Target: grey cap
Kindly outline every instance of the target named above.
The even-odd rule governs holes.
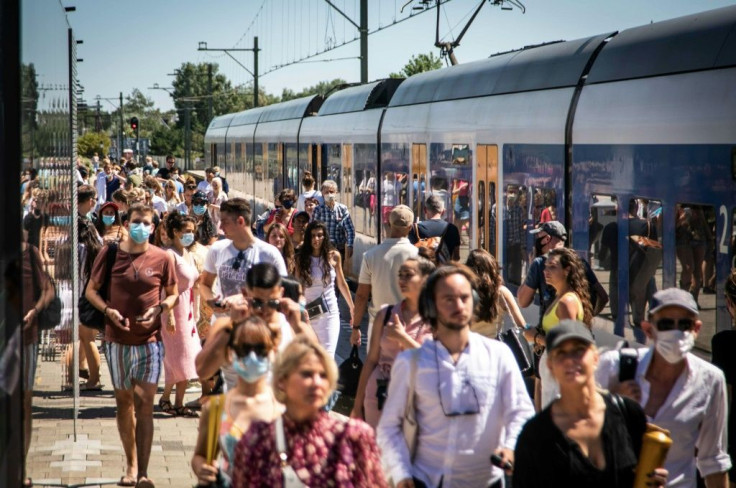
[[[697,316],[699,315],[698,305],[693,296],[687,291],[675,287],[657,291],[651,299],[649,313],[653,314],[666,307],[672,306],[681,308]]]
[[[550,221],[544,223],[539,227],[530,231],[531,234],[536,234],[543,231],[547,234],[551,236],[556,237],[566,242],[567,236],[567,232],[564,226],[558,221]]]
[[[592,332],[584,323],[570,319],[566,319],[561,321],[546,334],[546,346],[550,351],[558,347],[564,342],[571,339],[575,339],[592,345],[595,341]]]

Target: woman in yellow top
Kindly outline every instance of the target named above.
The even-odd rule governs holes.
[[[546,334],[563,320],[570,319],[581,321],[590,328],[592,324],[593,311],[588,290],[588,282],[585,275],[585,268],[583,262],[573,250],[566,248],[558,248],[549,252],[545,262],[544,275],[546,283],[555,289],[556,298],[548,307],[542,320],[542,328]],[[539,410],[543,409],[559,395],[559,387],[547,365],[546,352],[541,358],[539,370],[540,378],[535,389],[535,403]]]

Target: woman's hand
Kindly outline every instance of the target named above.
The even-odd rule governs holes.
[[[361,333],[360,329],[352,329],[351,335],[350,338],[350,342],[352,346],[360,346],[361,344]]]
[[[660,487],[665,487],[667,482],[668,475],[668,471],[664,468],[656,468],[653,472],[648,474],[652,481],[647,482],[647,486]]]
[[[391,321],[387,323],[384,330],[388,339],[396,341],[399,345],[403,345],[408,336],[405,330],[401,324],[398,314],[394,314]]]
[[[218,470],[217,465],[217,461],[213,461],[212,465],[205,462],[202,463],[199,468],[195,474],[197,475],[198,484],[202,486],[207,486],[216,481]]]
[[[396,486],[396,488],[415,488],[415,483],[414,485],[413,479],[407,478],[408,479],[401,480]]]
[[[364,418],[363,405],[356,400],[354,403],[353,408],[350,413],[350,417],[355,419],[364,420]]]

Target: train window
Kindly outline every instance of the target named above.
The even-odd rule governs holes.
[[[288,188],[294,189],[297,194],[300,192],[299,173],[297,154],[297,143],[284,143],[284,165],[286,173],[285,183],[285,187]]]
[[[430,193],[444,199],[446,208],[445,219],[455,225],[460,232],[461,239],[460,246],[460,260],[464,261],[469,253],[470,237],[470,224],[471,216],[474,211],[472,182],[473,162],[473,155],[469,145],[465,144],[454,144],[432,143],[430,147]]]
[[[298,145],[298,162],[299,166],[298,179],[298,191],[302,192],[301,181],[305,171],[311,171],[311,166],[309,154],[309,144],[302,143]],[[319,184],[315,187],[319,190]]]
[[[609,301],[605,308],[598,315],[598,320],[605,320],[610,319],[613,323],[614,334],[624,337],[623,317],[619,323],[616,319],[618,315],[618,298],[619,294],[618,281],[618,204],[616,196],[601,194],[593,194],[590,201],[589,214],[589,263],[596,277],[609,295]]]
[[[730,269],[736,269],[736,207],[732,211],[732,217],[731,234],[730,243],[726,242],[723,242],[719,245],[726,246],[726,250],[730,249]],[[727,230],[724,229],[724,237],[726,234]]]
[[[338,187],[338,194],[341,194],[343,190],[341,174],[342,169],[341,148],[341,144],[325,144],[322,147],[323,166],[322,164],[323,177],[323,181],[328,179],[335,181]]]
[[[263,200],[265,197],[266,172],[265,163],[265,143],[254,143],[255,185],[255,196]]]
[[[508,185],[504,189],[504,202],[501,216],[503,224],[503,243],[504,247],[503,260],[504,276],[507,282],[516,285],[521,285],[524,277],[525,265],[527,261],[525,257],[525,235],[524,228],[526,203],[528,199],[526,186]],[[492,219],[498,219],[498,206],[493,206],[492,211]]]
[[[427,149],[425,144],[412,144],[411,165],[412,184],[410,188],[410,200],[412,203],[411,207],[416,217],[420,220],[424,218],[424,203],[426,199],[427,157]]]
[[[276,197],[283,188],[282,161],[282,157],[279,143],[268,143],[267,164],[267,176],[270,187],[265,188],[266,192],[264,198],[268,201],[274,203]]]
[[[373,144],[354,144],[354,169],[355,173],[354,180],[358,186],[354,198],[353,220],[357,231],[371,237],[377,237],[376,229],[377,219],[376,215],[377,205],[376,189],[377,185],[376,177],[377,165],[377,146]]]
[[[496,256],[496,220],[491,211],[496,203],[496,187],[498,164],[498,148],[494,145],[477,145],[477,200],[478,204],[477,213],[477,244],[479,248],[485,249]]]
[[[352,144],[346,144],[343,146],[342,157],[342,175],[343,201],[350,209],[351,214],[354,214],[353,204],[354,204],[352,181],[352,165],[353,155]]]
[[[249,195],[254,195],[254,145],[251,143],[246,143],[245,145],[245,193]]]
[[[381,220],[384,234],[384,238],[388,236],[389,228],[388,224],[389,220],[389,215],[394,206],[401,204],[408,205],[409,167],[409,150],[408,145],[402,144],[383,144],[381,154],[381,165],[382,177],[380,187],[381,196],[380,200],[381,206]]]

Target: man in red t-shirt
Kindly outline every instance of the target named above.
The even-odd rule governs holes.
[[[97,293],[105,279],[108,245],[99,252],[92,269],[86,295],[91,304],[103,312],[106,318],[106,354],[114,388],[117,408],[117,423],[127,462],[126,471],[119,484],[125,486],[154,487],[147,475],[153,432],[153,402],[161,370],[163,351],[160,334],[160,316],[173,308],[178,296],[173,256],[150,244],[148,239],[153,230],[153,208],[140,204],[134,204],[129,209],[129,219],[124,223],[129,237],[119,244],[110,276],[109,297],[107,301]]]

